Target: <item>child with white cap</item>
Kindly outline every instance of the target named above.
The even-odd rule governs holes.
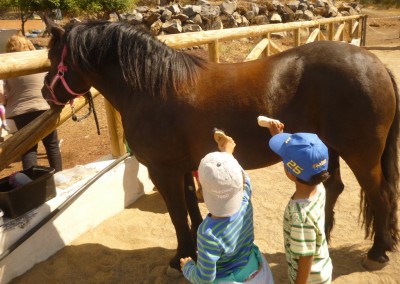
[[[331,283],[332,271],[332,263],[330,258],[324,229],[325,221],[325,190],[323,182],[329,178],[328,167],[328,149],[316,134],[308,133],[283,133],[283,125],[278,121],[266,122],[266,118],[262,117],[258,119],[260,126],[269,128],[272,137],[269,142],[270,148],[282,158],[286,175],[295,185],[295,192],[286,207],[284,214],[283,229],[286,258],[288,265],[288,275],[291,283]]]
[[[181,259],[181,266],[184,276],[192,283],[250,283],[265,284],[274,283],[271,271],[266,260],[254,243],[253,208],[250,200],[252,189],[249,178],[232,154],[236,145],[232,138],[217,131],[214,136],[221,152],[213,152],[208,154],[201,160],[198,172],[200,184],[204,201],[209,213],[200,225],[197,232],[198,257],[196,262],[189,257]]]

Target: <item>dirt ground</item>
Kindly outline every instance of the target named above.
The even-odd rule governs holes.
[[[166,265],[174,253],[176,245],[175,233],[163,201],[157,192],[145,196],[118,214],[82,236],[47,260],[39,264],[23,275],[13,280],[12,283],[180,283],[186,283],[183,278],[173,279],[165,275]],[[349,168],[342,162],[342,176],[346,187],[336,206],[336,222],[330,247],[330,251],[334,266],[333,283],[400,283],[400,252],[389,253],[390,264],[381,270],[373,272],[366,271],[360,263],[371,244],[371,240],[364,240],[364,233],[357,221],[359,212],[359,186]],[[276,283],[287,283],[286,269],[281,228],[283,209],[292,192],[292,187],[283,174],[281,164],[264,169],[249,171],[254,189],[254,202],[256,242],[270,264]],[[65,170],[76,165],[88,163],[110,153],[109,138],[102,98],[96,98],[95,103],[101,126],[101,136],[97,135],[93,116],[79,123],[68,121],[58,128],[59,138],[64,140],[61,148]],[[384,10],[364,9],[364,13],[369,15],[366,46],[390,47],[400,50],[400,10],[388,9]],[[16,162],[1,172],[0,177],[20,169],[20,163]],[[39,147],[39,162],[43,165],[48,165],[43,147]],[[41,21],[28,21],[28,29],[41,28]],[[15,27],[16,23],[0,21],[0,27]],[[202,212],[206,212],[202,204]],[[397,79],[400,85],[399,73]]]

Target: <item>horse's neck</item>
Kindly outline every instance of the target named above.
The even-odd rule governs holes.
[[[120,112],[133,100],[138,98],[124,79],[122,75],[117,72],[110,72],[109,70],[117,70],[110,67],[110,69],[105,72],[101,72],[101,69],[97,74],[93,76],[92,81],[93,87],[97,89],[111,104],[116,109]]]

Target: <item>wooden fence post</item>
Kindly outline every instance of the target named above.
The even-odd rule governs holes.
[[[271,55],[271,51],[270,44],[268,44],[266,50],[266,54],[264,55],[268,56]],[[271,41],[271,35],[269,32],[267,35],[268,42],[270,43]]]
[[[333,40],[334,32],[334,23],[329,23],[328,26],[328,40],[331,41]]]
[[[124,134],[124,130],[122,125],[121,116],[119,112],[104,98],[105,107],[107,118],[107,122],[109,131],[111,148],[111,153],[114,158],[123,156],[126,152],[125,139]]]
[[[220,41],[216,40],[211,43],[208,44],[209,58],[210,61],[212,62],[219,63],[219,42]]]
[[[294,30],[294,47],[296,47],[300,45],[301,43],[300,32],[300,28],[298,28]]]

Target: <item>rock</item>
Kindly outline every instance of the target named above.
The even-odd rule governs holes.
[[[143,21],[146,25],[150,27],[152,24],[161,18],[161,15],[157,13],[149,13],[151,14],[147,14],[143,17]]]
[[[200,14],[201,12],[201,6],[199,5],[187,5],[182,8],[182,13],[188,16],[189,17],[195,16],[196,14]]]
[[[201,26],[194,24],[187,24],[189,25],[184,25],[183,28],[183,32],[195,32],[202,31],[202,30]]]
[[[162,24],[162,30],[167,33],[170,34],[174,34],[181,33],[182,31],[182,26],[180,20],[176,19],[172,19],[174,20],[168,21]]]
[[[282,19],[280,15],[275,11],[270,13],[268,18],[270,23],[282,23]]]
[[[173,14],[170,10],[166,9],[166,11],[165,9],[161,15],[161,19],[164,23],[165,22],[171,19]]]
[[[236,0],[226,0],[222,3],[221,3],[219,7],[220,7],[221,13],[232,15],[234,11],[235,12],[237,5],[237,4]]]

